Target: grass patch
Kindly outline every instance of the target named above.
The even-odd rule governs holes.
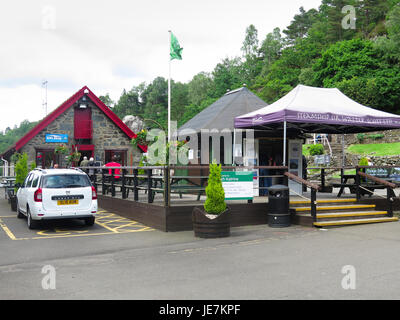
[[[347,151],[353,154],[365,155],[384,156],[400,155],[400,143],[383,143],[379,144],[358,144],[352,145],[348,147]]]

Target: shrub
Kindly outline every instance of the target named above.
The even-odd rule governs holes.
[[[374,140],[382,139],[384,138],[384,134],[372,134],[367,137]]]
[[[359,133],[358,135],[357,133],[357,138],[360,144],[361,143],[363,142],[365,138],[365,134],[363,133]]]
[[[361,158],[358,165],[361,166],[368,166],[368,159],[364,157],[362,158]]]
[[[316,144],[314,145],[310,145],[309,150],[309,152],[311,156],[320,155],[324,154],[324,146],[321,144]]]
[[[16,178],[15,182],[16,186],[18,184],[21,185],[23,184],[25,179],[28,174],[28,157],[26,153],[22,153],[24,154],[17,154],[17,161],[15,167]],[[18,190],[17,186],[15,189],[16,191]]]
[[[215,162],[210,165],[210,172],[208,180],[208,185],[206,188],[206,195],[207,197],[204,206],[205,211],[210,214],[218,215],[226,210],[225,195],[224,190],[222,186],[221,173],[221,165],[217,165]]]

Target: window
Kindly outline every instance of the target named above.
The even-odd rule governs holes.
[[[32,182],[32,186],[30,187],[35,188],[38,186],[39,176],[36,176],[33,180]]]
[[[126,159],[127,151],[125,150],[105,150],[105,163],[113,162],[114,161],[113,158],[116,157],[116,162],[120,163],[123,166],[127,165],[126,164]]]
[[[26,187],[29,188],[31,187],[31,184],[34,177],[34,174],[32,174],[28,177],[30,178],[28,179]]]
[[[36,164],[38,167],[45,168],[50,168],[54,165],[56,157],[55,156],[54,149],[37,149],[36,152]]]
[[[91,186],[88,176],[84,175],[83,175],[64,174],[66,175],[51,175],[43,177],[43,182],[42,184],[43,188],[79,188]]]
[[[24,187],[27,187],[29,179],[30,179],[32,174],[28,175],[25,179],[24,184],[23,182]]]

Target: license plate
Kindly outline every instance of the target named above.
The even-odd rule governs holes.
[[[68,200],[59,200],[57,201],[57,205],[72,205],[79,204],[79,200],[75,199],[72,199]]]

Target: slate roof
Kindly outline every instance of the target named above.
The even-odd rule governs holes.
[[[179,131],[186,129],[192,129],[199,133],[201,129],[216,129],[221,130],[226,128],[232,130],[234,129],[234,118],[241,115],[254,111],[267,106],[267,103],[258,97],[245,87],[243,87],[238,89],[228,92],[222,97],[208,107],[203,110],[179,128]]]

